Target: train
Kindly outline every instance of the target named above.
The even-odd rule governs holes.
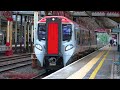
[[[94,31],[93,30],[89,30],[81,25],[63,16],[46,16],[44,17],[38,21],[37,25],[37,29],[34,33],[34,34],[36,38],[34,38],[34,51],[37,58],[37,62],[38,66],[43,67],[48,71],[49,70],[55,70],[68,65],[72,62],[73,58],[81,53],[88,51],[92,49],[96,49],[97,47],[96,43],[97,41],[96,35]]]

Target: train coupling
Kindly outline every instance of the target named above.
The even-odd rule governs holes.
[[[57,61],[58,60],[54,57],[53,57],[49,58],[48,62],[49,60],[49,65],[51,66],[55,66]]]

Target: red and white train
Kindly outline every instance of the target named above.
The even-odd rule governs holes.
[[[57,69],[61,67],[63,67],[71,63],[74,56],[78,55],[79,53],[84,52],[91,49],[92,48],[96,48],[96,35],[94,31],[90,30],[89,30],[69,19],[63,16],[46,16],[39,20],[38,23],[37,30],[34,35],[37,37],[34,39],[35,43],[34,42],[35,47],[34,48],[35,54],[38,60],[40,67],[44,67],[47,69],[45,70],[52,69]]]

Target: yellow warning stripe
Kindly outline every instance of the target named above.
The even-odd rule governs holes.
[[[103,55],[105,51],[100,52],[96,57],[95,57],[91,60],[83,67],[78,71],[75,73],[69,76],[67,79],[82,79],[90,70],[94,65],[94,64],[98,63],[97,62],[100,58],[101,56],[102,58],[102,54]]]
[[[103,63],[108,55],[109,52],[111,48],[110,48],[106,54],[105,54],[103,58],[99,64],[96,68],[91,75],[89,79],[94,79],[97,73],[100,69],[103,64]]]

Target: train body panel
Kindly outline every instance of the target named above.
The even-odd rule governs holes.
[[[45,41],[42,41],[36,40],[36,45],[41,45],[42,49],[43,50],[39,50],[36,46],[34,49],[36,56],[39,61],[41,65],[42,68],[43,66],[43,61],[44,63],[43,59],[44,61],[45,51]]]

